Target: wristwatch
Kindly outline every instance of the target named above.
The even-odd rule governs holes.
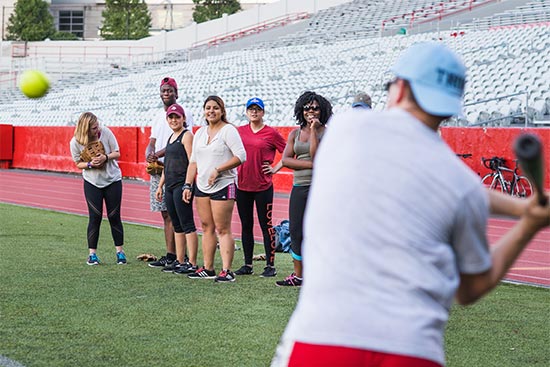
[[[87,162],[87,167],[88,169],[92,169],[92,165],[91,162]]]

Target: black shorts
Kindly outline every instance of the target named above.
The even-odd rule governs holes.
[[[195,197],[208,197],[212,200],[220,201],[231,200],[236,200],[236,185],[233,183],[229,185],[214,193],[209,194],[203,192],[199,190],[197,186],[195,186],[194,191]]]

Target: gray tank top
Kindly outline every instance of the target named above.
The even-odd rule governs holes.
[[[310,150],[310,142],[303,142],[299,141],[301,129],[299,129],[296,135],[294,143],[294,150],[297,160],[311,161]],[[304,169],[300,170],[293,170],[293,185],[300,186],[307,186],[311,185],[312,177],[312,169]]]

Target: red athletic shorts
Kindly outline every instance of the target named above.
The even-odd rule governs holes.
[[[298,342],[295,342],[289,361],[288,367],[360,367],[443,367],[439,364],[429,360],[413,357],[377,352],[366,350],[346,347],[309,344]]]

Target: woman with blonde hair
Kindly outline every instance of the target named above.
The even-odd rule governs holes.
[[[84,192],[89,214],[89,219],[87,231],[87,237],[89,253],[87,261],[87,265],[97,265],[101,262],[96,254],[103,211],[103,201],[105,203],[112,236],[116,250],[116,264],[126,264],[126,257],[123,250],[124,236],[121,218],[122,176],[117,160],[120,156],[118,143],[113,133],[106,127],[100,125],[96,116],[90,112],[85,112],[79,117],[74,136],[70,142],[70,147],[72,158],[77,168],[81,169],[84,182]],[[93,157],[87,159],[83,153],[91,142],[103,146]]]

